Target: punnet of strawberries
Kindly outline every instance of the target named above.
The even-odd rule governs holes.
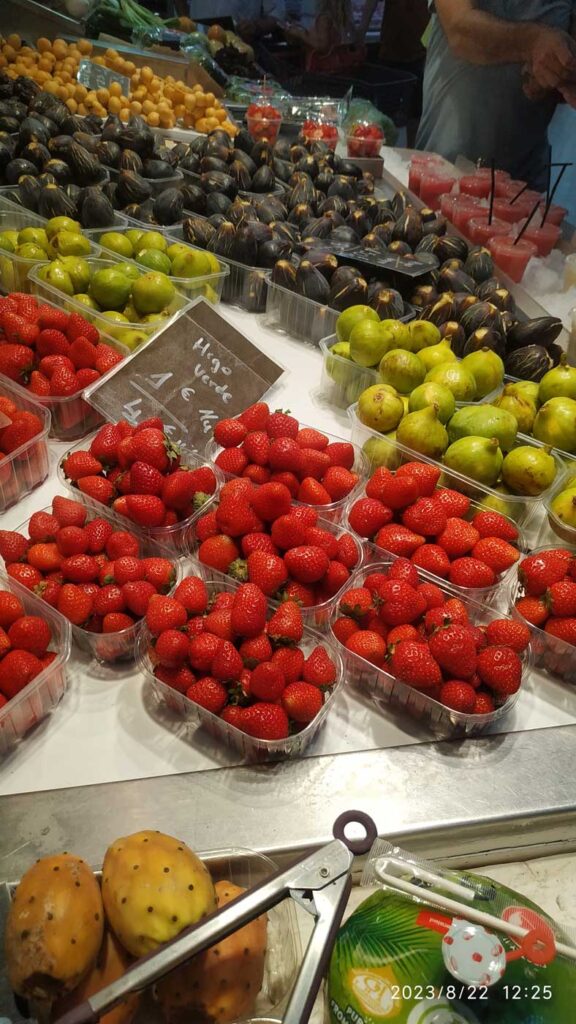
[[[421,578],[416,567],[409,559],[400,557],[388,565],[378,565],[357,575],[352,586],[340,597],[332,625],[333,634],[346,650],[452,710],[472,715],[488,714],[507,702],[520,688],[523,674],[522,655],[530,646],[531,632],[525,624],[505,618],[492,618],[484,623],[477,622],[469,604],[434,583]]]
[[[271,613],[262,590],[251,583],[242,584],[236,591],[222,591],[191,575],[180,582],[172,597],[153,597],[147,609],[146,622],[150,636],[147,655],[156,679],[240,731],[257,740],[279,741],[303,730],[316,718],[338,682],[339,668],[324,644],[313,646],[306,635],[299,606],[290,600]]]
[[[312,427],[302,426],[295,417],[281,410],[271,412],[267,403],[259,402],[248,408],[237,417],[219,421],[214,428],[214,440],[223,450],[219,452],[214,461],[226,475],[249,478],[255,485],[277,480],[288,487],[292,497],[300,502],[317,506],[328,506],[347,498],[360,483],[360,475],[355,469],[357,458],[354,445],[345,441],[331,441],[327,435]]]
[[[21,293],[12,293],[5,297],[0,297],[0,373],[16,382],[38,397],[47,398],[53,397],[64,398],[73,396],[95,382],[123,359],[122,355],[100,338],[98,330],[77,312],[69,313],[46,303],[40,304],[34,296]]]
[[[109,518],[98,517],[79,502],[64,496],[54,496],[50,511],[42,510],[34,513],[28,522],[26,532],[0,530],[0,554],[6,566],[7,574],[51,605],[74,625],[95,634],[112,634],[128,629],[143,618],[153,596],[165,594],[173,587],[176,577],[174,565],[170,559],[163,557],[142,557],[142,542],[131,532],[115,527]]]
[[[272,481],[256,486],[247,478],[228,481],[220,491],[218,505],[207,512],[195,523],[196,545],[192,553],[206,567],[228,575],[237,581],[254,583],[268,598],[280,600],[292,599],[307,608],[322,604],[335,596],[349,580],[351,571],[360,561],[359,545],[348,531],[324,522],[314,507],[294,504],[289,489],[280,481]]]
[[[0,484],[2,480],[2,468],[1,463],[4,458],[34,439],[43,429],[43,423],[39,416],[30,411],[19,408],[16,402],[10,396],[0,394]]]
[[[545,634],[536,633],[532,639],[537,660],[547,669],[559,675],[567,682],[576,683],[576,653],[568,649],[576,644],[576,551],[561,547],[538,550],[523,559],[518,568],[518,583],[514,599],[514,611],[526,623]]]
[[[56,657],[56,653],[49,649],[53,639],[50,626],[42,617],[27,614],[19,597],[11,591],[0,589],[0,711],[40,674],[45,668],[49,667]]]
[[[513,522],[499,513],[473,505],[468,497],[452,489],[438,486],[440,470],[431,464],[413,461],[402,465],[394,472],[385,467],[377,468],[366,485],[364,495],[352,504],[347,513],[347,524],[359,537],[392,554],[409,558],[415,566],[462,588],[491,588],[519,559],[519,531]]]
[[[133,427],[125,420],[103,425],[86,448],[75,448],[63,458],[62,467],[65,477],[85,496],[101,503],[145,529],[168,528],[188,520],[199,512],[217,489],[216,473],[210,465],[187,465],[196,460],[188,453],[184,459],[180,446],[168,439],[161,418],[153,417]]]

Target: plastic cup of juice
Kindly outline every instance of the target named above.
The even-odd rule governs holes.
[[[480,198],[488,198],[491,191],[491,179],[483,175],[474,174],[461,177],[459,180],[459,185],[460,193],[473,196]]]
[[[481,245],[485,246],[491,238],[497,235],[509,235],[510,231],[510,225],[493,217],[491,224],[488,213],[481,216],[475,216],[468,221],[466,232],[468,238],[475,244]]]
[[[465,233],[469,220],[473,217],[482,215],[482,212],[486,210],[486,205],[484,201],[477,197],[466,195],[459,195],[457,201],[453,205],[452,222],[456,228]]]
[[[530,259],[538,255],[538,250],[535,244],[522,238],[518,241],[511,235],[502,236],[498,235],[491,238],[488,243],[488,247],[495,261],[502,271],[508,275],[514,282],[520,283]]]
[[[454,209],[460,198],[458,193],[451,192],[442,194],[439,198],[441,214],[453,223],[453,217]]]
[[[551,205],[546,217],[546,223],[550,223],[555,225],[560,226],[565,218],[568,212],[567,208],[553,204]]]
[[[501,221],[511,224],[517,223],[528,216],[532,208],[532,204],[523,202],[523,196],[517,202],[511,205],[508,198],[495,198],[493,208],[494,216]]]
[[[476,177],[487,178],[491,183],[492,175],[491,168],[487,167],[480,167],[475,170],[474,175]],[[495,182],[510,181],[510,173],[503,170],[496,169],[494,173],[495,178]]]
[[[444,162],[442,158],[434,154],[422,153],[413,155],[410,162],[408,188],[416,195],[420,194],[421,175],[434,168],[440,169],[444,166]]]
[[[523,238],[535,244],[538,249],[538,255],[542,257],[547,257],[558,243],[561,234],[561,230],[559,226],[547,222],[541,226],[536,216],[523,234]]]

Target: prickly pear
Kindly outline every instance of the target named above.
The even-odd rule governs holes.
[[[122,977],[132,963],[132,959],[123,948],[110,930],[106,929],[100,950],[93,968],[80,984],[69,996],[59,1001],[53,1009],[53,1019],[57,1020],[64,1014],[78,1006],[105,987]],[[106,1014],[100,1018],[100,1024],[129,1024],[138,1008],[140,997],[137,993],[133,993]]]
[[[167,1024],[183,1024],[192,1020],[200,1020],[208,1024],[224,1024],[253,1015],[256,999],[262,987],[267,933],[267,917],[262,915],[227,938],[178,968],[157,984],[155,994]],[[241,895],[245,890],[226,881],[216,883],[217,902],[220,909]]]
[[[71,854],[65,853],[41,859],[26,872],[17,888],[9,910],[5,936],[5,951],[8,976],[13,989],[17,994],[41,1003],[49,1003],[73,990],[94,964],[102,942],[104,922],[104,912],[99,885],[88,865],[80,858]]]
[[[107,849],[102,870],[102,895],[107,918],[116,936],[127,951],[135,956],[145,955],[213,911],[216,906],[215,890],[207,868],[185,843],[156,831],[143,831],[117,840]]]

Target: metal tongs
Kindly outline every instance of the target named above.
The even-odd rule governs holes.
[[[351,870],[355,856],[368,853],[378,835],[374,821],[363,812],[349,811],[339,816],[333,827],[334,840],[316,852],[250,890],[198,924],[187,929],[171,942],[138,961],[119,979],[61,1017],[56,1024],[93,1024],[130,994],[143,990],[187,960],[223,939],[289,897],[314,918],[315,925],[283,1017],[284,1024],[305,1024],[310,1016],[342,919],[352,886]],[[350,839],[344,834],[349,825],[360,825],[365,834],[362,838]]]

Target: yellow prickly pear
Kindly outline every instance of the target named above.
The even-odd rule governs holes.
[[[65,853],[41,859],[25,873],[17,889],[9,911],[5,936],[5,951],[8,977],[13,990],[20,995],[39,1002],[50,1002],[68,993],[77,986],[96,960],[102,941],[104,922],[104,911],[98,882],[85,861],[71,854]]]
[[[208,1024],[224,1024],[253,1015],[256,999],[262,987],[267,935],[267,916],[262,915],[227,938],[176,969],[158,983],[155,990],[155,995],[167,1024],[187,1024],[192,1020],[201,1020]],[[226,881],[216,883],[217,902],[219,909],[243,894],[245,890]]]
[[[110,984],[123,976],[132,962],[132,959],[123,948],[110,930],[106,929],[100,950],[93,968],[76,989],[53,1008],[52,1019],[56,1020]],[[100,1024],[129,1024],[138,1008],[140,997],[137,993],[133,993],[106,1014],[100,1018]]]
[[[185,843],[156,831],[143,831],[117,840],[107,849],[102,870],[102,893],[107,919],[117,938],[128,952],[137,957],[145,955],[176,936],[184,929],[214,911],[216,907],[215,890],[207,868]]]

